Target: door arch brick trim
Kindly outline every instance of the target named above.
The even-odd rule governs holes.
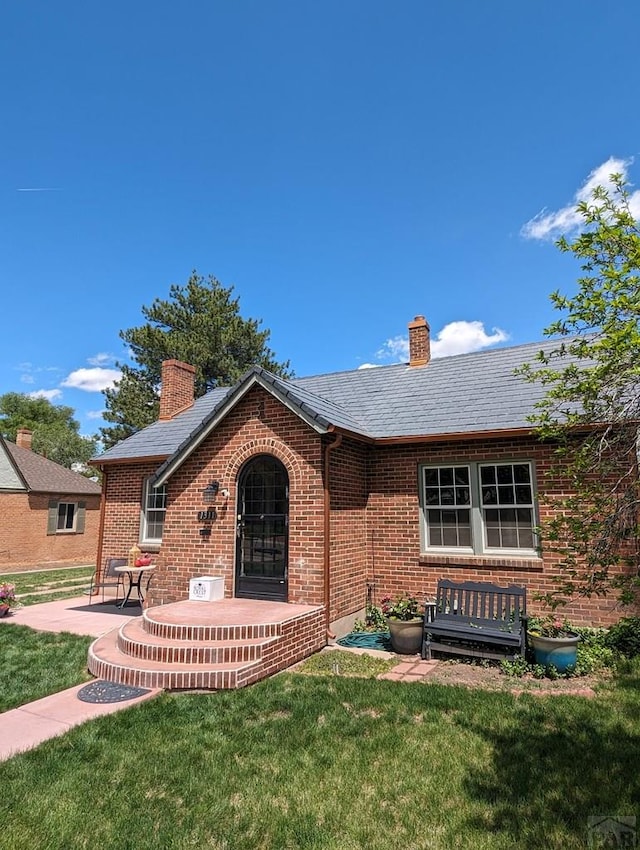
[[[239,472],[243,465],[254,456],[262,454],[271,454],[283,463],[289,476],[290,483],[299,486],[301,482],[300,458],[284,444],[277,440],[263,438],[251,440],[246,443],[231,456],[227,469],[227,473],[231,481],[236,481]]]

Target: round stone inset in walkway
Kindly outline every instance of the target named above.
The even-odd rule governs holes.
[[[76,697],[83,702],[96,704],[105,703],[115,703],[132,699],[139,697],[150,692],[146,689],[115,683],[104,680],[93,681],[79,690]]]

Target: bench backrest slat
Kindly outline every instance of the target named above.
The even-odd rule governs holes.
[[[438,582],[436,601],[436,611],[438,616],[463,616],[468,619],[486,622],[497,621],[510,625],[519,630],[521,618],[526,615],[526,588],[517,585],[503,586],[482,582],[454,582],[447,579],[443,579]]]

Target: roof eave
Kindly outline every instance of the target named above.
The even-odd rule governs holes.
[[[170,455],[164,454],[163,455],[145,456],[140,456],[125,458],[113,458],[102,460],[98,458],[89,461],[90,465],[101,470],[105,467],[119,465],[139,465],[143,463],[160,463],[165,461]]]
[[[373,439],[376,445],[402,445],[418,443],[477,441],[485,439],[494,439],[532,436],[537,430],[533,427],[518,427],[520,428],[486,430],[482,431],[462,432],[446,432],[434,434],[412,435],[377,438]]]
[[[356,432],[337,426],[332,425],[326,430],[330,433],[339,433],[346,437],[375,446],[386,446],[431,443],[438,443],[450,441],[460,442],[465,441],[478,441],[484,439],[492,439],[533,436],[537,430],[532,427],[524,427],[508,429],[498,429],[469,432],[446,432],[430,434],[403,435],[384,437],[374,437]]]

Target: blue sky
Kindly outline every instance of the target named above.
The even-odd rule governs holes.
[[[117,332],[143,323],[141,307],[168,295],[171,283],[185,284],[193,268],[235,287],[243,316],[262,320],[275,353],[301,375],[393,362],[406,356],[407,323],[418,313],[428,317],[437,355],[537,340],[554,316],[548,295],[556,288],[571,293],[580,268],[554,246],[554,238],[576,226],[572,211],[584,188],[621,169],[633,184],[640,170],[637,41],[640,5],[627,0],[608,7],[593,1],[389,0],[188,0],[183,2],[24,0],[5,4],[0,14],[0,59],[2,138],[0,165],[0,392],[37,393],[74,408],[84,435],[98,431],[104,386],[115,378],[114,363],[127,357]]]

